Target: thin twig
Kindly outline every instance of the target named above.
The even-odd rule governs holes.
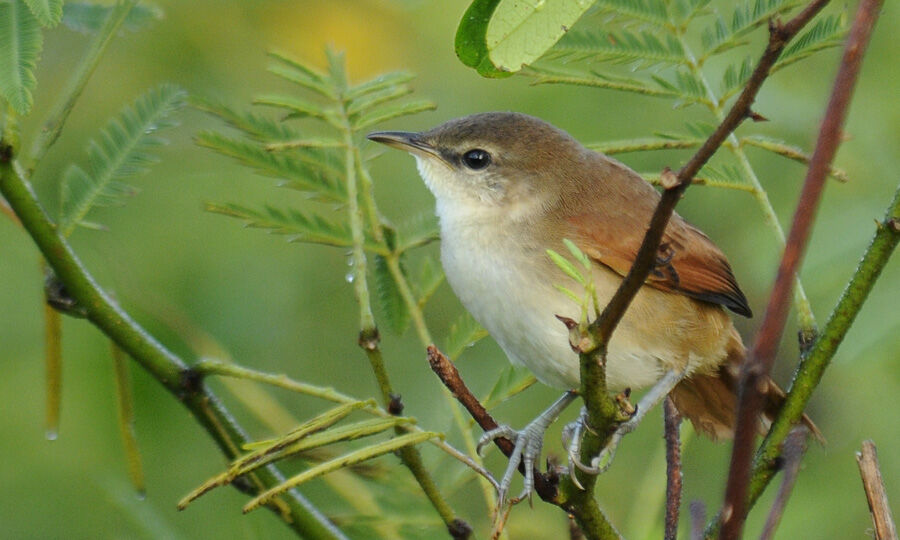
[[[875,540],[898,540],[898,532],[892,516],[877,456],[877,452],[874,442],[866,439],[862,444],[862,450],[856,454],[864,489],[875,527]]]
[[[740,538],[747,512],[748,487],[750,476],[757,419],[763,403],[765,382],[771,369],[787,317],[792,288],[810,233],[815,214],[833,158],[841,139],[842,128],[864,53],[882,0],[862,0],[849,37],[811,161],[767,309],[755,342],[741,370],[739,400],[735,436],[723,511],[723,524],[720,538],[735,539]],[[773,24],[772,36],[780,34],[789,27],[799,30],[797,20],[806,15],[810,18],[817,11],[811,8],[825,1],[813,3],[783,27]]]
[[[697,500],[690,502],[691,529],[690,540],[702,540],[704,537],[704,525],[706,521],[706,509],[705,505],[702,501]]]
[[[666,397],[663,406],[665,432],[666,460],[667,464],[666,473],[667,482],[666,489],[666,506],[664,539],[669,540],[677,539],[677,533],[682,492],[682,477],[681,454],[680,427],[682,419],[670,397]]]
[[[793,429],[785,441],[783,452],[783,480],[766,521],[760,540],[771,540],[780,521],[796,480],[802,459],[806,449],[806,444],[808,437],[808,429],[802,425]]]
[[[484,431],[488,431],[497,428],[498,424],[470,390],[460,376],[458,371],[451,361],[436,347],[432,345],[427,348],[428,361],[431,368],[441,381]],[[554,482],[534,468],[535,490],[542,500],[553,503],[557,496],[557,488]],[[499,437],[494,439],[496,446],[508,457],[514,452],[514,443],[507,438]],[[520,463],[519,469],[524,475],[524,465]]]

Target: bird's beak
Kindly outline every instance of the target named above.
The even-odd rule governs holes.
[[[367,138],[373,141],[417,155],[437,158],[442,161],[444,160],[437,148],[426,142],[421,138],[420,134],[413,132],[387,131],[381,132],[374,132],[367,135]]]

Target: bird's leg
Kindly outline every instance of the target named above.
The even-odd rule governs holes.
[[[574,470],[574,466],[588,474],[602,474],[608,469],[612,462],[618,445],[623,436],[634,430],[644,417],[646,413],[664,399],[685,376],[685,370],[671,370],[651,388],[638,404],[634,415],[627,421],[621,424],[613,434],[605,448],[591,460],[591,465],[585,465],[580,461],[581,441],[584,430],[590,430],[587,421],[587,411],[583,408],[579,418],[565,429],[568,436],[568,452],[570,476],[575,484],[580,487]]]
[[[516,503],[531,495],[534,483],[533,470],[535,462],[540,458],[544,434],[547,429],[558,417],[562,412],[577,396],[577,392],[569,391],[520,431],[515,430],[507,425],[502,425],[483,434],[478,443],[477,448],[479,452],[487,444],[497,438],[503,437],[511,439],[515,445],[513,452],[509,457],[509,462],[498,489],[498,506],[502,507],[512,481],[520,462],[523,462],[525,470],[524,487],[522,493],[511,502]]]

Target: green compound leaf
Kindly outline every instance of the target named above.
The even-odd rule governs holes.
[[[386,259],[380,255],[376,255],[372,269],[376,291],[376,307],[379,311],[380,319],[387,322],[387,326],[397,335],[402,335],[409,326],[411,315],[409,308],[405,302],[394,277],[391,273]],[[401,257],[400,264],[401,272],[408,278],[403,259]]]
[[[42,49],[43,37],[39,21],[22,0],[11,0],[7,2],[0,2],[0,97],[4,98],[19,115],[26,115],[30,111],[33,101],[32,93],[36,84],[33,72]]]
[[[164,84],[147,92],[136,100],[133,106],[126,107],[118,116],[110,120],[101,132],[99,137],[90,143],[88,150],[89,158],[88,172],[73,163],[65,172],[61,186],[61,207],[60,225],[63,236],[69,236],[76,226],[82,224],[85,217],[93,207],[122,204],[125,197],[136,193],[136,189],[119,181],[141,173],[156,159],[150,152],[151,147],[162,145],[165,141],[156,135],[157,130],[175,125],[168,117],[185,104],[186,92],[176,86]]]
[[[57,25],[61,20],[63,12],[63,0],[25,0],[25,2],[43,27],[51,28]]]
[[[456,34],[456,52],[464,64],[475,68],[479,74],[488,77],[503,77],[519,70],[541,56],[557,42],[594,2],[590,0],[538,0],[532,3],[509,0],[475,0],[465,14]]]
[[[63,8],[62,23],[72,30],[84,33],[93,33],[99,31],[107,20],[110,12],[116,9],[116,5],[106,5],[80,2],[72,3],[67,2]],[[152,23],[162,18],[163,14],[162,10],[155,5],[141,3],[132,7],[123,22],[123,26],[130,31],[138,31],[147,27]]]

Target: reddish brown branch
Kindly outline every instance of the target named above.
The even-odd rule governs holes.
[[[671,397],[667,397],[664,402],[663,414],[664,414],[666,458],[667,464],[666,474],[667,474],[665,527],[664,540],[673,540],[677,539],[677,533],[682,492],[681,442],[680,437],[680,427],[682,419],[675,407]]]
[[[783,463],[783,479],[777,495],[766,521],[760,540],[771,540],[780,521],[796,480],[802,459],[805,452],[808,435],[808,429],[804,426],[798,426],[791,431],[785,441],[782,455]]]
[[[482,429],[488,431],[498,427],[497,423],[480,402],[471,392],[460,376],[454,364],[435,345],[429,345],[427,349],[427,355],[430,367],[452,394],[463,406]],[[551,503],[557,496],[556,483],[536,469],[534,471],[535,490],[542,499]],[[507,438],[499,437],[493,440],[497,447],[508,457],[513,453],[514,443]],[[524,474],[524,465],[520,462],[519,471]]]
[[[898,534],[897,529],[892,517],[878,461],[876,448],[873,441],[867,440],[862,442],[862,450],[856,455],[869,507],[875,527],[875,540],[898,540]]]
[[[807,243],[817,207],[831,163],[841,139],[842,128],[865,50],[881,5],[881,0],[862,0],[851,30],[806,177],[789,236],[764,318],[753,347],[742,369],[739,396],[739,406],[728,482],[726,490],[721,539],[736,539],[740,537],[747,511],[747,498],[757,419],[763,403],[763,386],[771,369],[787,316],[794,278]],[[779,28],[800,27],[793,22],[808,13],[815,2],[792,21]],[[772,33],[773,37],[781,33],[776,24]]]
[[[658,248],[668,222],[678,202],[696,174],[720,147],[728,136],[747,118],[753,115],[751,107],[762,85],[786,44],[827,4],[829,0],[814,0],[801,12],[787,23],[781,24],[774,22],[769,25],[770,34],[768,45],[747,83],[725,118],[692,157],[678,172],[675,181],[664,192],[657,206],[632,267],[621,285],[598,319],[592,325],[601,342],[606,344],[630,303],[646,280],[655,262]]]

